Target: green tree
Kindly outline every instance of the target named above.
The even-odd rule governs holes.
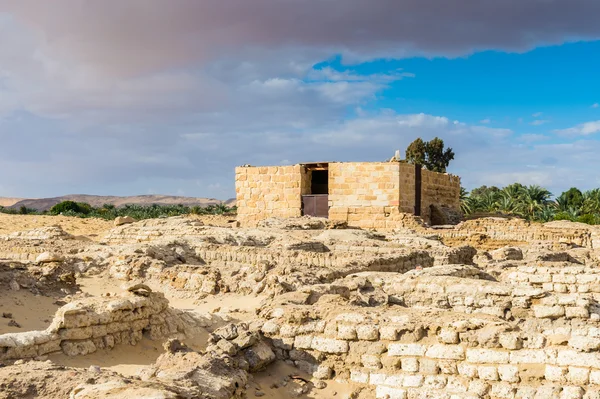
[[[448,166],[451,160],[453,160],[455,155],[452,149],[450,148],[445,149],[443,140],[437,137],[436,137],[425,144],[426,148],[426,165],[427,169],[436,172],[445,173]]]
[[[560,196],[556,198],[555,202],[558,209],[562,211],[566,211],[570,208],[580,209],[583,205],[584,199],[583,194],[580,190],[575,187],[573,187],[568,190],[562,193]]]
[[[454,159],[455,154],[451,148],[445,149],[443,140],[437,137],[425,143],[420,137],[415,140],[407,147],[406,154],[406,159],[408,163],[423,165],[429,170],[436,172],[445,173],[450,161]]]
[[[406,152],[406,161],[412,164],[425,165],[426,161],[426,144],[421,138],[417,138],[407,147]]]

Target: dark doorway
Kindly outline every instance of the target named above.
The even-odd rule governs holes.
[[[414,216],[421,216],[421,202],[422,180],[422,165],[416,164],[415,167],[415,199]]]
[[[312,170],[311,185],[311,194],[328,194],[328,170]]]
[[[310,173],[310,193],[302,196],[302,214],[310,216],[328,218],[329,202],[328,198],[329,188],[328,184],[329,178],[327,164],[312,164],[306,166],[306,173]]]

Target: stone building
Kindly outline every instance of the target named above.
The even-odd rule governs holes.
[[[289,218],[307,215],[325,217],[335,221],[344,221],[353,226],[365,228],[394,228],[402,226],[407,213],[421,217],[429,224],[448,224],[447,214],[457,214],[460,210],[460,178],[454,175],[432,172],[415,165],[396,161],[384,162],[329,162],[309,163],[286,166],[276,166],[262,167],[244,166],[236,168],[236,188],[238,219],[242,225],[249,226],[255,225],[261,220],[273,217]]]

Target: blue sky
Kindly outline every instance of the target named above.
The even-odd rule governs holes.
[[[507,0],[501,3],[464,1],[449,9],[439,0],[380,0],[377,4],[364,0],[308,0],[304,3],[275,0],[180,1],[176,7],[164,0],[128,0],[106,4],[87,0],[58,0],[50,4],[27,0],[0,0],[0,197],[43,197],[74,193],[125,195],[158,193],[223,198],[234,197],[233,168],[242,164],[266,165],[328,160],[337,161],[385,160],[416,138],[441,137],[457,154],[448,171],[460,175],[467,189],[481,185],[540,184],[557,194],[573,185],[586,189],[600,187],[600,104],[600,2],[585,0]]]

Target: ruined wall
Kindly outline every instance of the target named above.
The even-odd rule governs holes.
[[[463,243],[473,237],[484,236],[492,240],[508,242],[526,243],[545,242],[552,244],[564,244],[575,245],[588,248],[595,248],[594,242],[598,243],[598,231],[596,227],[582,224],[562,221],[558,222],[543,223],[529,222],[518,218],[510,219],[494,217],[483,218],[465,221],[452,229],[444,230],[437,230],[437,234],[447,243],[459,242]]]
[[[281,217],[285,218],[301,216],[301,196],[302,166],[297,164],[292,166],[270,167],[236,167],[236,190],[238,213],[238,220],[244,225],[251,226],[256,225],[258,221],[271,217]]]
[[[460,178],[454,175],[438,173],[423,169],[422,174],[421,207],[421,217],[427,222],[431,222],[431,211],[430,206],[433,205],[450,208],[456,211],[460,211]]]
[[[196,321],[168,307],[168,302],[161,293],[149,293],[148,296],[138,296],[131,294],[118,298],[91,298],[73,302],[64,306],[58,310],[50,326],[45,331],[33,331],[21,333],[9,333],[0,335],[0,360],[11,359],[31,358],[57,352],[62,352],[70,356],[83,355],[94,352],[99,349],[110,348],[117,344],[129,344],[134,345],[142,339],[143,334],[147,333],[153,339],[180,332],[197,325]]]
[[[316,378],[348,378],[355,382],[374,389],[376,398],[484,398],[489,399],[512,398],[597,398],[600,393],[600,356],[596,349],[599,343],[597,326],[573,321],[568,324],[552,320],[557,315],[535,313],[542,330],[516,328],[505,321],[484,314],[470,315],[448,312],[439,313],[430,308],[426,311],[396,307],[393,313],[371,308],[366,311],[338,306],[338,310],[332,313],[312,313],[300,321],[297,315],[301,314],[302,306],[283,306],[263,310],[262,314],[266,321],[262,327],[263,334],[270,338],[278,357],[292,360],[296,366],[312,374]]]

